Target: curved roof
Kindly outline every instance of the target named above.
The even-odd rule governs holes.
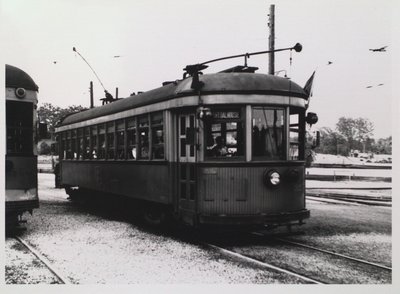
[[[38,91],[38,87],[33,80],[27,73],[20,69],[16,67],[9,65],[6,64],[6,75],[5,73],[6,81],[6,87],[19,88],[23,88],[27,90],[29,90]]]
[[[211,74],[200,75],[199,78],[204,84],[201,90],[202,95],[219,94],[259,94],[297,97],[306,99],[308,97],[303,88],[288,79],[271,75],[247,73],[215,73]],[[66,125],[94,118],[119,112],[125,110],[147,105],[179,97],[191,96],[195,94],[195,90],[191,89],[192,77],[186,79],[174,82],[162,87],[158,88],[105,105],[67,116],[60,125]]]

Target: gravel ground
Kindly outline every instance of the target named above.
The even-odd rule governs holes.
[[[48,284],[58,284],[59,282],[57,278],[49,271],[45,265],[41,262],[23,245],[16,240],[7,237],[5,245],[6,246],[5,251],[7,262],[5,268],[5,284],[37,284],[41,283]]]
[[[111,207],[92,209],[69,202],[63,190],[54,189],[54,174],[39,174],[41,207],[35,211],[32,217],[27,214],[28,230],[21,235],[53,264],[58,272],[75,284],[153,284],[277,284],[281,283],[296,284],[302,281],[272,271],[268,271],[233,260],[167,233],[162,233],[149,229],[125,216],[121,218]],[[307,201],[313,215],[302,228],[307,233],[303,236],[296,236],[294,239],[308,244],[360,258],[391,265],[391,209],[364,206],[323,204],[317,201]],[[7,239],[6,256],[7,282],[20,284],[27,283],[37,283],[50,284],[54,281],[36,269],[37,264],[32,261],[20,263],[11,250],[16,245],[9,244]],[[292,261],[300,267],[311,266],[313,270],[320,271],[324,266],[324,262],[319,263],[314,259],[303,254],[293,254],[289,249],[277,254],[265,247],[250,247],[240,248],[250,255],[259,256],[260,252],[268,260]],[[383,282],[371,274],[354,280],[356,283]],[[325,265],[325,269],[331,272],[338,271],[336,267]],[[35,269],[32,275],[30,269]]]

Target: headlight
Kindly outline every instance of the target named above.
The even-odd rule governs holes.
[[[23,88],[17,88],[15,91],[16,96],[19,98],[24,98],[26,95],[26,90]]]
[[[278,172],[274,170],[271,170],[265,173],[265,182],[268,186],[272,186],[275,187],[279,185],[281,180],[280,177],[281,177],[279,173]]]

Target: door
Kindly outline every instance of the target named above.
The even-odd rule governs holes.
[[[178,133],[179,131],[178,140],[178,186],[179,208],[183,220],[193,224],[196,212],[196,169],[195,165],[196,159],[196,152],[195,143],[196,139],[195,114],[180,114],[178,118]]]

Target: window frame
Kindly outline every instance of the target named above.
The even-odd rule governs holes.
[[[7,155],[20,156],[34,156],[34,147],[35,133],[37,130],[37,126],[34,122],[34,115],[36,104],[29,102],[14,101],[6,100],[5,105],[5,120],[6,124],[5,131],[6,136],[5,151]]]
[[[305,134],[306,130],[305,123],[306,125],[305,118],[305,109],[293,107],[289,107],[288,114],[288,125],[287,130],[288,128],[288,133],[287,137],[288,139],[287,146],[288,150],[287,155],[287,161],[305,161]],[[290,155],[291,145],[298,145],[298,159],[292,159]],[[297,142],[292,142],[290,138],[290,134],[293,130],[298,133]],[[298,123],[290,124],[290,115],[298,115]],[[294,127],[297,127],[297,131],[295,131]]]
[[[163,111],[157,111],[159,112],[154,112],[150,114],[150,135],[149,133],[150,139],[150,157],[151,155],[150,160],[160,161],[165,160],[165,130],[164,115]],[[156,132],[161,129],[162,133],[162,142],[156,144],[155,141]],[[161,146],[163,157],[161,158],[155,158],[155,154],[156,154],[155,150],[158,146],[159,149]],[[160,116],[159,120],[155,121],[154,119],[156,116]]]
[[[250,136],[251,144],[251,161],[287,161],[288,139],[288,132],[287,127],[288,129],[287,116],[287,107],[276,105],[251,105],[251,111],[250,126],[251,132]],[[279,110],[283,111],[283,117],[282,132],[283,130],[282,137],[282,143],[281,145],[283,149],[281,152],[281,158],[271,158],[265,155],[257,156],[254,153],[253,126],[253,122],[254,116],[253,114],[255,109],[272,110]]]
[[[204,157],[204,161],[220,161],[224,162],[229,161],[245,161],[246,159],[246,105],[231,105],[225,106],[218,105],[210,107],[212,114],[219,112],[239,112],[239,118],[212,118],[212,121],[202,123],[204,127],[203,136],[204,148],[203,146]],[[208,126],[205,124],[210,124],[217,123],[221,124],[220,132],[222,137],[223,133],[225,137],[225,145],[227,145],[226,140],[226,134],[233,131],[226,128],[227,123],[231,123],[236,121],[237,125],[235,131],[237,135],[237,142],[239,142],[238,138],[240,132],[242,149],[241,155],[233,156],[210,156],[207,148],[209,147],[208,142]],[[241,124],[241,130],[239,133],[238,124]],[[211,135],[216,132],[212,132],[212,126],[210,126]],[[239,143],[237,143],[235,147],[239,149]],[[224,124],[224,127],[221,125]]]

